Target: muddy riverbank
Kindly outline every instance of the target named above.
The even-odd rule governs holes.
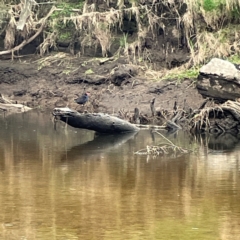
[[[139,108],[142,114],[151,115],[150,104],[151,99],[155,98],[155,106],[157,110],[172,110],[176,101],[179,109],[183,108],[184,102],[186,107],[197,108],[202,103],[203,99],[197,90],[193,79],[187,79],[180,82],[175,79],[162,81],[151,78],[146,75],[146,69],[143,67],[134,66],[134,73],[131,66],[124,63],[124,59],[102,63],[100,59],[75,58],[71,58],[66,55],[57,55],[53,58],[49,57],[44,59],[40,59],[32,58],[31,60],[22,58],[14,61],[4,60],[0,61],[0,93],[14,102],[18,102],[33,108],[52,109],[55,107],[65,107],[76,108],[80,111],[86,110],[91,112],[118,113],[119,111],[133,113],[135,107]],[[91,94],[89,103],[83,108],[75,103],[76,94],[82,94],[85,90]],[[126,68],[129,73],[121,75],[121,71]]]

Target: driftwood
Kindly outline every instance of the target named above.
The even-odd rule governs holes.
[[[167,122],[167,129],[169,129],[169,131],[175,131],[183,128],[180,127],[182,126],[180,126],[173,121],[169,120]]]
[[[92,130],[101,133],[115,133],[134,132],[139,131],[139,128],[132,124],[126,121],[116,117],[101,113],[80,113],[74,110],[72,110],[68,108],[55,108],[53,111],[53,115],[58,119],[66,123],[71,126],[76,128],[80,128]]]
[[[140,118],[140,113],[138,108],[135,108],[134,110],[133,121],[134,123],[139,124],[140,124],[140,120],[139,116]]]
[[[6,112],[17,113],[26,112],[32,109],[33,108],[30,108],[21,104],[6,104],[0,103],[0,111]]]
[[[0,95],[0,113],[1,111],[4,112],[17,113],[26,112],[30,110],[32,110],[32,108],[25,106],[21,104],[14,104],[9,100],[6,98],[1,94]]]
[[[101,65],[105,64],[105,63],[110,61],[114,61],[114,57],[109,57],[111,58],[104,58],[100,60],[99,65]]]
[[[178,112],[177,101],[175,101],[174,104],[173,111],[173,115],[171,119],[166,121],[167,129],[170,131],[175,131],[181,129],[183,128],[178,124],[176,123],[180,120],[182,113],[182,112],[180,109]]]

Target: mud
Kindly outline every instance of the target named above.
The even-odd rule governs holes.
[[[60,59],[50,62],[37,59],[25,59],[21,58],[21,60],[2,60],[0,63],[0,93],[14,102],[20,103],[35,108],[39,108],[43,110],[66,106],[81,111],[100,112],[112,114],[121,112],[133,114],[135,106],[139,108],[142,114],[151,115],[150,104],[151,99],[155,98],[155,106],[156,110],[163,110],[172,111],[176,100],[178,109],[182,109],[185,101],[185,107],[198,108],[204,100],[198,92],[192,79],[187,79],[179,83],[175,79],[164,81],[155,81],[146,79],[143,68],[138,67],[136,72],[122,78],[114,75],[113,71],[117,72],[119,69],[127,67],[122,58],[118,61],[107,62],[100,65],[99,60],[74,58],[67,61]],[[90,100],[84,107],[77,105],[73,100],[79,95],[86,91],[90,92]]]

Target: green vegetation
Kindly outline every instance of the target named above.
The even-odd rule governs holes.
[[[240,27],[240,1],[232,0],[183,0],[180,5],[179,1],[162,1],[153,8],[149,4],[142,5],[140,0],[132,0],[127,2],[122,0],[114,1],[104,1],[103,5],[95,4],[89,4],[84,0],[72,0],[64,1],[57,0],[55,3],[55,8],[47,21],[47,26],[44,30],[43,35],[44,41],[39,47],[41,56],[49,50],[57,46],[56,42],[63,42],[71,44],[71,49],[77,41],[81,49],[80,55],[85,55],[85,49],[89,49],[93,52],[97,52],[101,46],[102,57],[109,57],[109,52],[119,56],[124,56],[129,62],[146,66],[152,70],[156,60],[155,49],[162,54],[161,59],[168,64],[168,55],[178,51],[180,46],[189,51],[190,59],[185,72],[174,74],[169,74],[165,77],[175,77],[179,80],[183,79],[187,77],[194,78],[197,74],[197,68],[213,57],[228,58],[233,55],[240,55],[239,37]],[[52,6],[51,4],[43,4],[37,14],[33,9],[33,14],[40,15],[31,19],[26,29],[36,31],[39,27],[39,21],[38,17],[46,16]],[[11,49],[16,42],[17,33],[13,30],[13,26],[9,25],[6,34],[5,45],[6,49]],[[174,41],[163,40],[158,36],[170,36]],[[156,17],[166,14],[164,18]],[[114,52],[111,50],[114,46]]]
[[[233,55],[227,58],[227,60],[231,62],[236,64],[240,64],[240,55]]]
[[[85,71],[85,74],[88,75],[93,74],[95,72],[91,69],[89,69]]]
[[[126,48],[125,47],[127,46],[128,42],[128,34],[123,33],[123,35],[120,39],[120,47]]]
[[[59,10],[53,12],[50,19],[49,30],[51,32],[56,32],[57,34],[57,39],[61,41],[69,41],[74,37],[75,27],[74,23],[70,21],[65,21],[64,18],[69,17],[74,14],[75,10],[83,11],[82,10],[84,2],[84,0],[76,2],[72,3],[73,2],[68,2],[56,4],[56,8]]]
[[[203,3],[202,4],[205,11],[207,11],[212,12],[210,11],[217,10],[221,6],[223,1],[219,0],[203,0]]]
[[[194,79],[192,80],[196,79],[199,73],[199,67],[193,67],[189,69],[184,69],[177,71],[173,71],[168,74],[167,74],[162,78],[161,79],[161,80],[176,79],[177,81],[181,81],[185,79]]]

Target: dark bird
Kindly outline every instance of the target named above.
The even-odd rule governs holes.
[[[87,92],[85,93],[81,96],[76,99],[73,100],[78,104],[83,105],[87,104],[86,103],[89,99],[89,95],[91,95]]]

